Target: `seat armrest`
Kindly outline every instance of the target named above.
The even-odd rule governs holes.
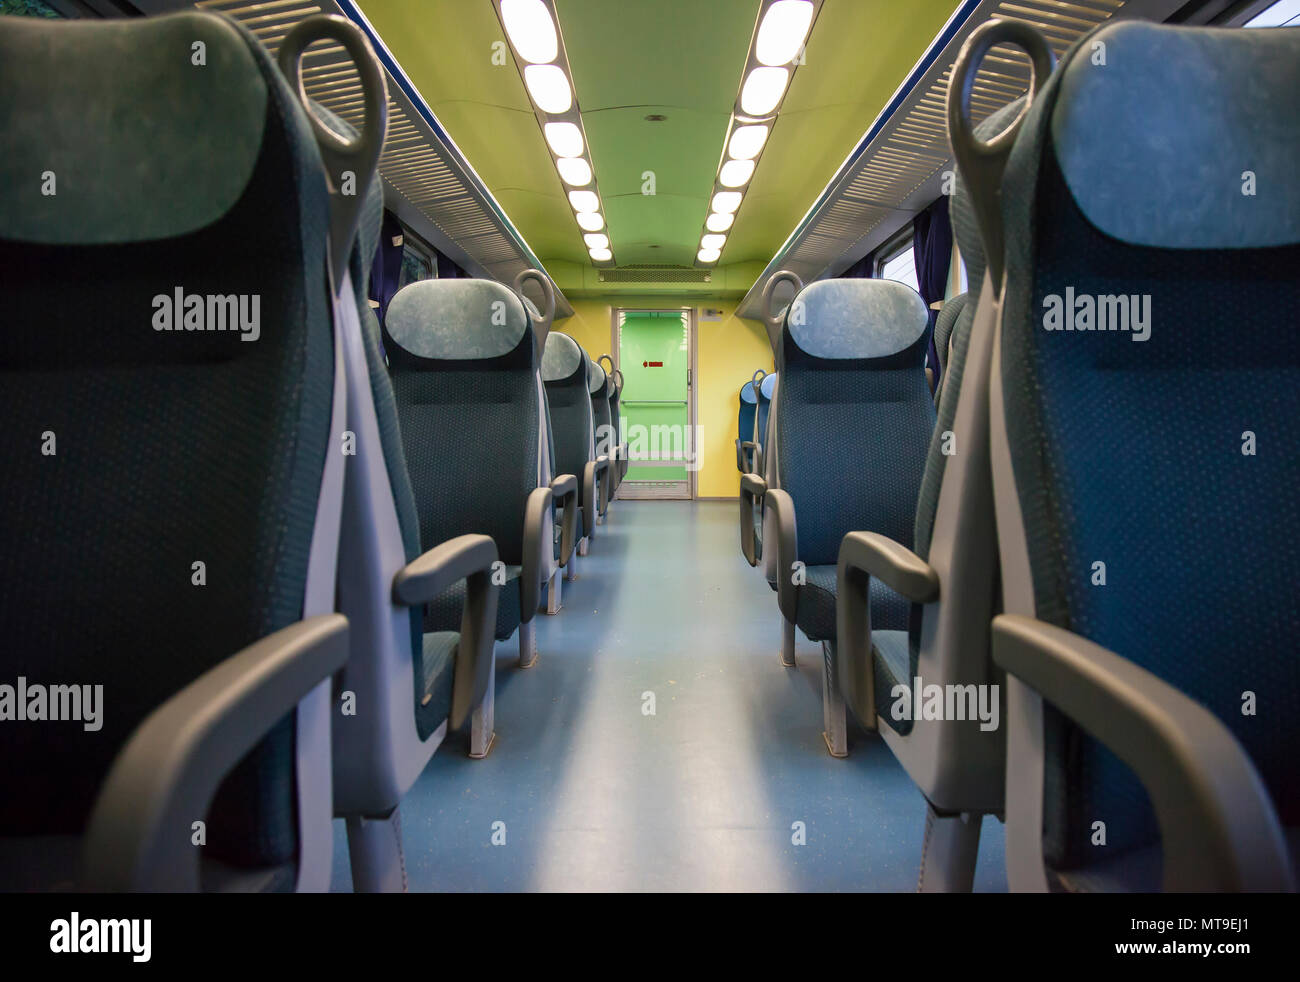
[[[1287,849],[1269,794],[1246,751],[1219,719],[1194,700],[1127,659],[1066,630],[1024,616],[1000,615],[992,621],[993,661],[1025,684],[1118,756],[1140,779],[1153,805],[1161,832],[1165,891],[1294,891]]]
[[[87,888],[103,892],[196,892],[199,888],[199,849],[191,843],[192,823],[203,818],[224,779],[258,742],[304,698],[343,667],[348,656],[348,622],[342,615],[330,614],[299,621],[255,643],[213,667],[158,707],[135,729],[115,759],[91,812],[83,845]]]
[[[740,530],[742,553],[751,567],[757,566],[758,561],[757,545],[754,530],[756,518],[760,515],[767,490],[766,481],[756,473],[750,472],[741,474],[739,501]]]
[[[561,536],[560,556],[558,562],[559,568],[565,568],[572,554],[576,541],[575,535],[578,509],[578,487],[576,475],[564,474],[556,477],[550,484],[553,500],[562,503]]]
[[[843,696],[860,720],[875,720],[874,672],[870,612],[870,581],[873,576],[913,603],[926,604],[938,599],[940,586],[937,572],[910,549],[879,533],[849,532],[840,543],[837,572],[837,629],[836,666]]]
[[[602,516],[607,510],[610,491],[611,470],[609,457],[605,455],[599,455],[596,459],[596,471],[600,475],[599,494],[599,511]]]
[[[542,571],[548,569],[553,560],[554,546],[553,538],[543,541],[547,515],[552,512],[553,492],[549,486],[535,488],[529,494],[525,504],[522,567],[520,575],[521,623],[529,623],[537,611],[540,601]]]
[[[794,503],[788,492],[775,488],[769,488],[765,496],[765,507],[773,512],[777,536],[777,561],[775,566],[777,579],[778,605],[784,618],[791,623],[795,623],[798,604],[798,589],[794,580],[794,565],[798,559],[796,518]],[[765,551],[772,545],[765,540],[763,546]]]
[[[600,483],[608,465],[608,458],[601,456],[594,460],[587,461],[584,467],[582,486],[582,509],[584,522],[583,534],[590,539],[594,539],[598,504],[604,493]]]
[[[493,567],[499,562],[495,541],[487,535],[466,534],[449,540],[422,555],[398,572],[394,578],[392,592],[394,602],[401,606],[412,607],[428,604],[462,579],[466,581],[466,595],[455,658],[450,727],[457,730],[485,697],[491,674],[497,611],[500,586],[493,582]]]
[[[737,440],[737,451],[738,465],[742,473],[761,473],[754,463],[753,455],[757,445],[752,441],[741,441]]]

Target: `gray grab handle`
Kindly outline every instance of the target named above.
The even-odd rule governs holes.
[[[373,179],[386,134],[388,103],[385,76],[364,33],[352,22],[340,16],[323,14],[309,17],[296,24],[285,37],[278,51],[279,67],[297,93],[309,121],[325,166],[331,198],[331,270],[336,291],[346,270],[365,192]],[[301,59],[309,45],[322,40],[335,41],[343,47],[352,59],[360,79],[364,108],[364,122],[354,140],[346,140],[324,124],[311,110],[301,73]],[[355,178],[353,194],[343,195],[344,174],[351,171]]]
[[[1019,130],[1027,117],[1033,100],[1045,85],[1055,66],[1055,55],[1042,35],[1032,25],[1020,20],[997,19],[980,26],[965,41],[953,69],[948,92],[947,113],[950,138],[961,179],[967,183],[985,250],[987,267],[995,297],[1000,296],[1004,262],[1004,231],[1002,225],[1000,196],[1002,176]],[[1012,123],[986,143],[978,138],[970,121],[970,103],[979,66],[992,48],[1003,43],[1015,44],[1029,55],[1032,75],[1025,105]]]

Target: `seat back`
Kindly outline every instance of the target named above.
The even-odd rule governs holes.
[[[294,94],[258,40],[226,18],[191,12],[151,19],[65,22],[4,18],[0,30],[0,256],[0,283],[8,314],[0,339],[6,501],[0,511],[0,625],[5,676],[43,684],[101,684],[106,709],[96,730],[71,722],[11,724],[0,760],[0,835],[80,833],[110,763],[137,725],[166,699],[242,648],[306,616],[332,611],[343,462],[334,449],[344,426],[328,271],[329,197],[324,170],[308,121]],[[211,807],[203,856],[243,870],[297,865],[297,887],[327,886],[330,824],[326,685],[274,729],[226,780]],[[207,50],[204,71],[172,70],[198,40]]]
[[[583,349],[568,335],[552,330],[548,336],[542,358],[541,368],[553,424],[557,472],[572,474],[581,482],[587,462],[595,459],[594,422],[590,392],[591,363]],[[584,523],[594,524],[594,516],[583,516]],[[588,527],[580,534],[589,534],[592,528]]]
[[[886,280],[828,280],[806,286],[785,313],[781,334],[780,392],[773,419],[778,486],[791,494],[798,518],[798,559],[808,566],[835,564],[843,535],[858,528],[880,532],[910,547],[916,500],[934,419],[934,408],[922,366],[929,339],[928,310],[917,292],[902,284]]]
[[[738,416],[736,446],[737,454],[737,468],[743,473],[748,470],[748,462],[742,444],[753,440],[758,398],[754,383],[748,380],[742,387],[738,396]]]
[[[1034,105],[1009,161],[1001,193],[1007,238],[1005,291],[993,383],[994,471],[1007,610],[1071,630],[1136,663],[1206,706],[1237,736],[1263,777],[1284,825],[1300,824],[1300,786],[1294,759],[1300,744],[1300,687],[1294,652],[1300,621],[1294,586],[1300,579],[1295,449],[1300,443],[1300,335],[1278,327],[1293,321],[1300,296],[1300,188],[1294,179],[1300,132],[1294,101],[1300,86],[1300,31],[1166,27],[1126,20],[1082,38]],[[1065,877],[1094,863],[1093,822],[1106,822],[1108,857],[1151,845],[1160,835],[1145,792],[1130,771],[1093,740],[1042,705],[1042,725],[1008,791],[1041,811],[1041,856],[1049,873]],[[1088,56],[1099,42],[1107,48],[1107,67],[1094,66]],[[1269,700],[1268,711],[1248,712],[1245,693]]]
[[[592,361],[590,377],[588,385],[590,394],[594,428],[595,452],[599,455],[604,455],[613,458],[617,445],[616,433],[613,424],[610,401],[611,380],[599,363]]]
[[[760,453],[765,456],[768,439],[770,433],[769,426],[770,411],[778,383],[778,373],[774,372],[765,374],[759,385],[754,421],[753,435],[750,439],[760,448]],[[758,466],[762,467],[762,461],[758,460]]]
[[[497,282],[477,279],[423,280],[404,287],[391,301],[383,330],[407,467],[412,483],[422,543],[435,544],[465,533],[487,534],[495,540],[501,561],[510,566],[522,565],[526,498],[538,486],[541,424],[536,385],[536,348],[530,319],[517,293]],[[459,597],[451,594],[427,608],[424,630],[455,630],[460,621]]]

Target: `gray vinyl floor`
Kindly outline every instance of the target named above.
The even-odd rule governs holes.
[[[735,503],[615,501],[587,556],[579,560],[578,581],[564,584],[564,609],[555,617],[538,616],[539,664],[520,671],[514,641],[497,645],[496,745],[485,760],[468,759],[464,737],[453,735],[434,757],[402,806],[403,837],[411,891],[912,891],[916,885],[925,813],[924,800],[879,738],[851,729],[849,758],[831,759],[821,737],[820,647],[799,636],[798,669],[784,669],[779,662],[780,623],[774,593],[740,555]],[[977,891],[1006,890],[1003,826],[985,818],[975,885]],[[351,889],[343,823],[336,820],[333,890]]]

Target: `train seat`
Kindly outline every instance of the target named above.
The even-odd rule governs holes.
[[[918,888],[921,892],[970,891],[973,881],[983,815],[1002,812],[1006,740],[998,677],[990,659],[989,625],[996,610],[997,555],[988,449],[988,382],[993,330],[991,317],[978,319],[974,293],[962,295],[944,307],[938,322],[948,336],[940,345],[943,386],[916,505],[912,548],[874,532],[851,532],[841,544],[837,578],[837,676],[846,704],[867,728],[877,730],[926,798],[927,811]],[[954,231],[973,283],[983,285],[985,267],[981,237],[967,188],[960,179],[951,203]],[[872,617],[886,588],[916,605],[906,631],[875,631]],[[915,712],[917,678],[923,691],[975,693],[955,718]],[[1003,131],[1021,113],[1023,98],[990,115],[974,132],[984,141]]]
[[[1300,303],[1300,189],[1294,180],[1300,130],[1293,99],[1300,88],[1300,31],[1170,27],[1123,20],[1081,38],[1034,104],[1010,156],[1000,190],[1008,250],[991,385],[992,464],[1006,613],[994,620],[993,657],[1008,674],[1007,865],[1012,890],[1293,890],[1296,880],[1283,829],[1300,827],[1300,679],[1294,654],[1300,621],[1294,450],[1300,443],[1300,337],[1288,325]],[[1087,57],[1099,42],[1108,53],[1104,68]]]
[[[536,657],[534,617],[539,605],[540,585],[551,560],[545,527],[553,496],[549,487],[538,487],[542,429],[536,386],[537,357],[532,322],[518,294],[494,281],[470,279],[422,280],[404,287],[393,297],[383,326],[390,373],[422,542],[440,542],[468,533],[486,534],[495,542],[501,564],[496,573],[501,589],[494,634],[497,641],[506,641],[518,630],[520,666],[531,667]],[[465,593],[459,586],[428,605],[423,622],[425,632],[452,630],[459,624]]]
[[[581,497],[575,536],[579,543],[578,554],[585,555],[596,530],[596,519],[604,489],[608,458],[595,452],[594,422],[590,392],[591,363],[584,350],[568,335],[553,330],[547,338],[541,366],[554,429],[557,466],[563,473],[571,473],[580,478]]]
[[[7,501],[0,511],[4,677],[26,683],[24,704],[45,686],[66,715],[60,720],[9,722],[0,761],[0,873],[5,889],[147,891],[327,889],[331,859],[330,679],[347,657],[347,622],[333,610],[342,481],[343,386],[334,355],[351,297],[331,299],[327,246],[331,205],[324,169],[307,119],[277,66],[254,36],[222,17],[191,12],[150,19],[66,23],[4,17],[0,32],[0,110],[5,180],[0,183],[0,249],[7,329],[0,333]],[[206,48],[207,70],[167,73],[198,42]],[[38,193],[42,172],[57,183],[57,194]]]
[[[800,628],[810,640],[823,642],[828,747],[835,756],[846,755],[844,712],[835,677],[837,564],[840,541],[851,530],[863,527],[911,547],[916,502],[936,414],[922,365],[929,338],[928,310],[915,290],[893,280],[822,280],[803,289],[785,311],[780,323],[780,379],[769,429],[778,487],[769,487],[756,475],[746,475],[750,498],[763,500],[768,522],[764,535],[764,555],[773,559],[778,602],[784,619]],[[910,605],[900,594],[873,584],[872,623],[884,631],[906,631]]]
[[[599,362],[590,362],[589,390],[593,417],[595,448],[597,456],[603,456],[612,461],[616,460],[617,447],[617,436],[612,423],[609,391],[612,383]],[[604,520],[613,493],[615,468],[611,466],[606,468],[598,501],[598,521]]]
[[[755,382],[760,376],[761,370],[755,373],[755,377],[743,385],[738,395],[739,402],[737,428],[737,437],[735,442],[737,469],[742,474],[751,472],[754,468],[750,458],[754,442],[754,432],[758,398]]]

